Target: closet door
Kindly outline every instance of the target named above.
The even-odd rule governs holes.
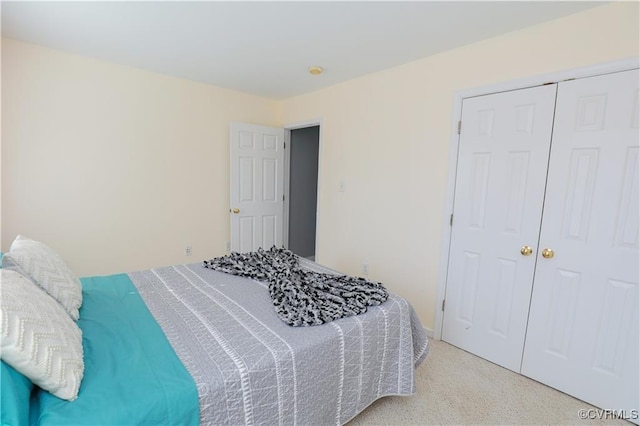
[[[523,374],[591,403],[602,408],[624,410],[638,409],[639,393],[638,307],[639,259],[639,195],[638,70],[564,82],[559,84],[550,163],[539,250],[522,369]]]
[[[465,99],[463,103],[462,124],[458,158],[455,199],[442,338],[448,342],[512,370],[519,371],[521,362],[541,218],[556,91],[556,84]]]

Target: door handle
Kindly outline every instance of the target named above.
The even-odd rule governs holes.
[[[241,210],[237,208],[233,208],[232,212],[235,214],[238,214],[240,211]]]
[[[526,245],[522,247],[520,251],[523,256],[527,256],[531,255],[533,251],[531,247]]]
[[[554,252],[552,249],[546,248],[542,250],[542,257],[549,259],[553,258],[555,253]]]

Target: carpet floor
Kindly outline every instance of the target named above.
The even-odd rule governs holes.
[[[417,369],[416,384],[416,394],[408,397],[389,396],[378,400],[348,423],[349,426],[370,425],[434,425],[457,424],[525,425],[612,425],[616,424],[632,426],[632,423],[619,419],[581,419],[578,411],[582,409],[595,409],[591,405],[473,355],[442,341],[430,340],[430,352],[426,359]]]

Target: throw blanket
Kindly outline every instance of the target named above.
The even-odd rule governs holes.
[[[286,249],[274,247],[266,251],[261,248],[256,252],[242,253],[233,252],[229,255],[203,262],[205,267],[231,274],[268,282],[270,294],[278,316],[290,326],[307,326],[323,324],[341,318],[366,312],[368,306],[379,305],[387,300],[388,293],[381,283],[373,282],[357,277],[321,273],[304,269],[299,265],[298,258],[294,253]]]

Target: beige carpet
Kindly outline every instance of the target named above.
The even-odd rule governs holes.
[[[512,425],[516,424],[549,425],[562,424],[573,425],[616,424],[633,425],[623,420],[580,420],[578,410],[594,408],[586,403],[470,354],[444,342],[431,340],[430,353],[417,370],[417,390],[415,396],[403,397],[391,396],[378,400],[350,422],[348,426],[367,425],[415,425],[470,424]]]

